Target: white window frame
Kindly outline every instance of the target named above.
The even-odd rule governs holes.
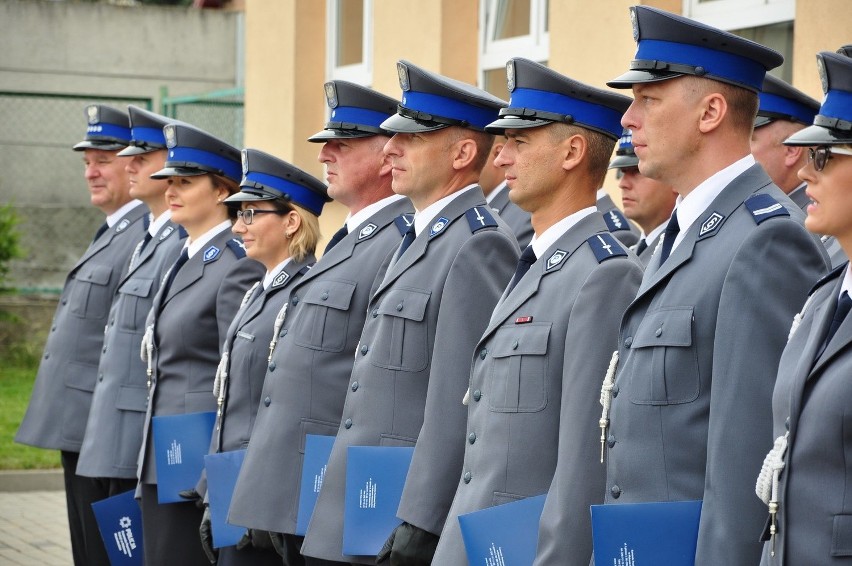
[[[326,73],[327,80],[345,80],[365,86],[371,86],[373,79],[372,69],[373,65],[372,48],[373,13],[373,0],[363,0],[364,6],[362,38],[362,50],[363,58],[361,63],[341,66],[336,66],[336,56],[338,44],[337,25],[339,17],[336,0],[326,0],[327,15],[326,20],[327,25]]]
[[[708,25],[725,30],[735,30],[765,26],[794,20],[796,4],[795,0],[717,0],[701,2],[701,0],[683,0],[683,14],[687,17]]]
[[[484,86],[484,72],[505,67],[507,61],[513,57],[520,56],[536,61],[545,61],[549,59],[549,32],[545,30],[545,18],[548,0],[531,0],[530,13],[530,34],[501,40],[491,40],[496,22],[496,18],[492,17],[490,21],[486,21],[487,14],[495,12],[499,0],[480,0],[479,24],[480,36],[480,50],[478,76],[479,86]]]

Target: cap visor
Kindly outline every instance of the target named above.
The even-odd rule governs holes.
[[[841,132],[836,130],[833,130],[820,126],[813,125],[796,132],[785,140],[782,144],[790,146],[806,146],[829,145],[852,144],[852,131]]]
[[[618,156],[609,164],[608,169],[619,169],[633,167],[638,167],[639,163],[639,159],[634,155],[625,155],[621,156]]]
[[[753,127],[758,128],[769,124],[775,119],[770,117],[759,115],[755,117]]]
[[[161,179],[176,176],[198,176],[208,174],[208,172],[199,169],[180,167],[171,167],[167,166],[161,170],[149,176],[154,179]]]
[[[390,132],[399,133],[411,133],[435,131],[449,127],[449,124],[444,124],[415,120],[396,114],[386,119],[379,127]]]
[[[503,134],[506,129],[523,129],[540,127],[554,123],[553,121],[541,119],[525,119],[509,116],[507,116],[494,121],[485,126],[485,131],[494,134]]]
[[[273,200],[279,196],[266,193],[259,192],[255,190],[250,191],[241,191],[226,198],[223,202],[228,203],[250,202],[259,201]]]
[[[85,140],[74,145],[73,148],[76,151],[82,151],[86,149],[94,149],[106,151],[114,151],[121,150],[127,147],[128,145],[116,142],[90,140]]]
[[[610,88],[623,89],[631,88],[632,84],[640,83],[659,82],[684,75],[681,73],[653,73],[645,71],[635,70],[630,70],[606,83]]]
[[[307,139],[307,141],[317,143],[324,142],[331,139],[348,139],[369,137],[374,136],[379,134],[354,130],[343,130],[325,129],[313,135]]]
[[[166,148],[144,147],[131,145],[128,146],[118,153],[119,156],[131,156],[143,154],[150,153],[154,152],[160,149],[164,149]]]

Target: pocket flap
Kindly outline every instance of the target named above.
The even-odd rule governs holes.
[[[306,436],[310,434],[314,435],[331,436],[336,436],[339,428],[339,422],[332,422],[303,418],[300,427],[301,428],[299,442],[299,452],[304,454],[305,448]]]
[[[497,358],[524,355],[545,355],[547,351],[547,346],[552,323],[529,323],[531,324],[504,326],[497,330],[490,349],[491,356]]]
[[[692,345],[692,328],[693,306],[673,307],[647,313],[633,338],[631,348],[639,348],[661,346],[671,346],[684,347]]]
[[[324,280],[318,281],[311,285],[303,298],[303,302],[327,307],[339,310],[348,310],[353,295],[356,287],[355,282],[347,281]]]
[[[846,515],[835,515],[833,521],[833,530],[831,548],[831,556],[852,556],[852,515]]]
[[[424,319],[426,309],[431,293],[430,291],[417,289],[405,288],[391,289],[382,300],[378,308],[379,314],[397,317],[405,318],[409,320],[420,321]]]
[[[119,292],[126,295],[130,295],[144,298],[149,296],[153,283],[153,279],[139,278],[131,279],[127,281],[119,288]]]
[[[99,285],[107,285],[110,279],[112,271],[112,267],[110,266],[92,264],[94,265],[85,265],[79,270],[75,276],[77,280]]]
[[[124,385],[119,387],[116,403],[116,408],[120,410],[124,410],[140,412],[145,412],[147,407],[148,392],[146,387],[140,387]]]

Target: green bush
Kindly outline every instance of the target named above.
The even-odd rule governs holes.
[[[8,203],[4,205],[0,205],[0,289],[6,288],[10,260],[22,257],[23,253],[19,245],[20,238],[20,234],[17,229],[19,219],[11,204]]]

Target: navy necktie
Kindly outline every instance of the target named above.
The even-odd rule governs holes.
[[[508,294],[517,284],[522,277],[527,273],[531,266],[537,259],[534,251],[532,245],[528,245],[519,258],[516,271],[511,280],[507,289]]]
[[[108,230],[109,226],[107,222],[104,222],[99,228],[96,233],[92,241],[92,243],[93,243],[99,239],[101,235],[102,235]]]
[[[642,254],[648,247],[648,246],[647,242],[645,238],[642,238],[637,245],[635,250],[635,254],[638,255]]]
[[[348,233],[348,228],[345,223],[332,237],[324,250],[324,254],[326,254],[344,238]]]
[[[660,263],[662,265],[670,255],[675,240],[680,230],[676,212],[674,212],[671,217],[664,231],[664,237],[662,245]]]
[[[826,336],[816,358],[820,357],[843,322],[852,308],[852,300],[846,290],[839,297],[834,315]]]
[[[177,273],[186,262],[188,259],[188,249],[184,248],[179,257],[171,269],[165,282],[164,281],[162,292],[165,298],[174,280]]]
[[[404,253],[415,239],[416,237],[414,223],[412,222],[405,233],[401,244],[399,249],[398,258]]]

